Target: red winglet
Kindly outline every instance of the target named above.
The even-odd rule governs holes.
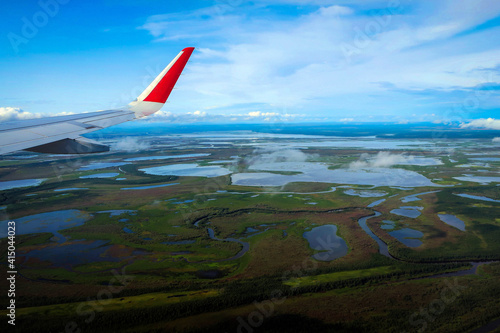
[[[146,98],[143,100],[148,102],[165,103],[174,87],[180,75],[194,50],[194,47],[189,47],[182,50],[182,54],[179,58],[172,66]]]

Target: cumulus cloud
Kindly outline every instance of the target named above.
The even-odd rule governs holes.
[[[380,152],[374,156],[365,153],[361,155],[358,161],[352,162],[348,167],[352,169],[369,168],[385,168],[390,167],[397,164],[404,164],[409,162],[413,160],[414,158],[410,156],[406,156],[402,154],[392,154],[388,152]]]
[[[9,121],[21,120],[39,118],[43,115],[40,114],[36,114],[24,111],[22,109],[13,107],[0,107],[0,122]]]
[[[51,114],[33,113],[25,111],[20,108],[14,107],[0,107],[0,122],[21,120],[34,119],[44,117],[51,117],[56,116],[71,115],[75,113],[69,112],[63,112],[56,114]]]
[[[150,144],[135,137],[125,137],[117,142],[111,145],[111,146],[113,150],[128,151],[128,152],[132,151],[136,151],[145,150],[149,148]]]
[[[486,119],[477,119],[465,124],[463,124],[459,127],[464,128],[484,128],[489,129],[500,130],[500,119],[488,118]]]
[[[265,149],[259,149],[254,152],[253,156],[246,159],[245,161],[249,166],[261,164],[275,163],[286,162],[304,162],[314,156],[306,154],[300,150],[296,149],[288,149],[270,148]]]

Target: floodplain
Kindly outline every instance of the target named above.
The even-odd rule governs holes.
[[[383,136],[342,136],[281,134],[250,131],[226,131],[132,137],[141,148],[97,154],[65,156],[21,153],[2,156],[0,163],[0,262],[7,264],[7,221],[16,221],[17,313],[18,331],[36,331],[39,326],[58,333],[71,323],[88,332],[213,332],[366,332],[445,332],[493,331],[484,327],[500,319],[500,144],[489,139],[388,138]],[[121,139],[112,135],[105,139],[112,143]]]

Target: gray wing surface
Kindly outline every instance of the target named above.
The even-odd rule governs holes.
[[[80,135],[101,129],[135,119],[136,115],[133,111],[123,110],[110,110],[64,116],[52,117],[37,119],[0,123],[0,155],[19,150],[26,150],[45,153],[75,154],[84,153],[92,153],[108,151],[109,147],[99,143],[80,136]]]

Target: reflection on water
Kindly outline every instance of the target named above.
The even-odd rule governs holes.
[[[132,251],[131,249],[127,251],[129,255],[121,256],[114,256],[109,254],[108,251],[113,245],[105,245],[109,241],[99,240],[94,241],[83,241],[61,244],[55,244],[39,249],[32,250],[27,253],[20,253],[21,256],[28,258],[35,258],[39,260],[51,262],[56,267],[63,267],[69,269],[75,266],[83,264],[107,261],[118,262],[130,258],[130,254],[133,256],[146,253],[142,251]]]
[[[381,139],[373,140],[373,138],[367,139],[357,138],[353,139],[339,138],[336,140],[330,138],[327,140],[304,142],[269,143],[257,143],[245,144],[252,146],[271,147],[275,149],[279,148],[283,149],[288,148],[328,147],[337,148],[350,148],[373,149],[379,150],[392,149],[400,149],[406,147],[410,147],[413,149],[427,149],[431,147],[435,147],[435,144],[430,142],[418,140],[413,141],[407,140]]]
[[[219,166],[199,166],[196,164],[173,164],[175,165],[170,165],[140,169],[138,170],[145,172],[146,174],[166,176],[166,175],[185,176],[217,177],[230,174],[231,172],[227,169],[223,167]]]
[[[46,180],[47,179],[26,179],[22,180],[4,181],[0,182],[0,191],[17,188],[36,186],[40,185],[42,182]]]
[[[385,199],[382,199],[378,200],[372,203],[367,206],[368,208],[372,208],[384,202],[385,201],[387,200]]]
[[[500,203],[500,200],[497,200],[482,196],[471,195],[467,194],[453,194],[455,195],[466,198],[478,200],[492,202]]]
[[[320,252],[313,255],[313,258],[320,261],[331,261],[346,255],[348,252],[348,248],[346,242],[342,238],[337,235],[337,225],[323,225],[312,229],[312,230],[304,233],[303,237],[307,239],[311,248]]]
[[[437,193],[441,191],[431,191],[427,192],[419,193],[408,196],[406,196],[402,198],[401,199],[402,202],[405,203],[416,201],[420,201],[422,199],[417,196],[419,196],[428,194]]]
[[[493,177],[481,176],[465,175],[467,176],[459,177],[455,177],[453,178],[461,181],[474,182],[484,184],[488,184],[492,182],[500,183],[500,177]]]
[[[421,214],[420,210],[424,209],[422,208],[424,207],[410,206],[403,206],[402,208],[396,209],[391,210],[391,213],[394,214],[411,218],[416,218],[420,216]]]
[[[131,163],[117,162],[96,162],[80,168],[76,171],[86,171],[102,169],[113,167],[117,167],[129,164]]]
[[[56,211],[28,216],[16,219],[16,235],[22,235],[36,233],[53,233],[55,239],[57,239],[58,243],[62,243],[66,241],[66,238],[58,231],[81,225],[92,217],[90,214],[77,210],[63,210],[61,211]],[[7,225],[8,221],[0,221],[0,238],[7,237]]]
[[[57,189],[53,191],[55,192],[71,191],[82,190],[87,190],[90,188],[65,188],[61,189]]]
[[[121,188],[121,190],[140,190],[156,188],[166,187],[168,186],[177,185],[180,183],[171,183],[169,184],[156,185],[148,186],[131,187],[127,188]]]
[[[470,158],[470,160],[482,161],[489,162],[500,162],[500,158],[498,157],[485,157],[481,158]]]
[[[111,178],[115,177],[119,175],[119,173],[98,173],[100,174],[95,174],[83,176],[82,176],[78,178],[84,179],[97,178]]]
[[[462,231],[465,231],[465,222],[459,219],[455,216],[450,214],[438,214],[439,218],[445,223],[458,229]]]
[[[156,156],[150,156],[140,157],[130,158],[123,160],[126,162],[140,161],[159,160],[171,159],[180,158],[186,158],[203,157],[211,155],[212,154],[206,153],[197,153],[193,154],[186,154],[176,155]],[[128,163],[123,163],[126,164]]]
[[[417,230],[408,228],[403,228],[405,229],[401,229],[389,232],[390,235],[405,245],[409,247],[417,247],[423,244],[424,243],[420,240],[415,238],[421,238],[425,235],[423,233]]]
[[[395,223],[394,221],[386,220],[382,220],[383,224],[381,225],[381,229],[387,230],[391,230],[394,229],[395,225]]]
[[[429,179],[413,171],[401,169],[383,168],[336,169],[330,170],[326,164],[309,162],[280,162],[276,163],[264,163],[251,166],[249,169],[258,171],[299,172],[299,174],[291,175],[276,174],[263,172],[247,173],[238,173],[231,176],[232,183],[236,185],[255,186],[283,186],[291,182],[315,182],[345,184],[382,186],[406,186],[410,187],[429,186],[441,186],[431,182]]]
[[[358,190],[351,189],[344,191],[345,194],[353,196],[357,196],[365,198],[370,197],[382,197],[388,194],[387,192],[381,191]]]
[[[109,213],[110,215],[110,217],[117,216],[124,214],[135,215],[137,214],[137,211],[135,210],[108,210],[104,211],[99,211],[96,213]]]
[[[438,158],[428,157],[412,156],[408,156],[405,161],[401,162],[397,162],[398,165],[407,165],[426,166],[430,166],[443,165],[442,161]]]
[[[192,244],[196,242],[196,240],[183,240],[181,241],[166,241],[161,243],[161,244],[172,245],[179,245]]]

